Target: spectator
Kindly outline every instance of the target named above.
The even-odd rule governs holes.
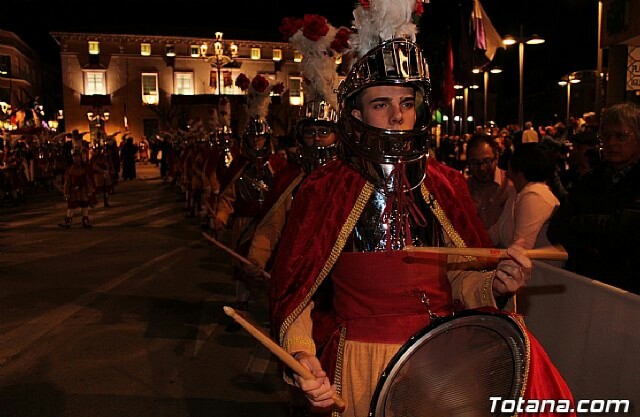
[[[569,253],[567,268],[578,273],[636,293],[640,293],[640,265],[637,258],[640,248],[640,165],[640,106],[630,103],[613,105],[603,113],[600,128],[600,137],[602,141],[604,162],[601,166],[586,174],[571,189],[568,200],[553,218],[548,231],[551,242],[563,244]]]
[[[138,152],[138,148],[134,145],[132,137],[127,137],[125,143],[122,147],[121,153],[122,167],[122,176],[123,180],[132,179],[136,179],[136,168],[135,163],[136,153]]]
[[[498,220],[510,196],[516,193],[513,184],[508,178],[505,171],[497,167],[498,153],[496,144],[489,136],[475,135],[467,145],[467,158],[469,169],[469,177],[467,181],[470,194],[480,218],[487,230]]]
[[[501,169],[506,171],[508,168],[508,164],[512,156],[514,148],[512,137],[510,136],[508,131],[504,130],[506,131],[501,132],[500,135],[502,143],[502,150],[499,156],[498,161],[498,167]]]
[[[554,211],[560,204],[545,182],[551,177],[554,171],[554,165],[547,150],[539,144],[535,143],[523,144],[523,145],[515,151],[509,165],[508,176],[513,182],[517,194],[513,195],[506,204],[505,208],[497,222],[489,230],[490,237],[495,245],[499,247],[507,247],[520,238],[524,238],[524,247],[528,249],[550,245],[546,235],[549,219]]]
[[[568,160],[569,167],[562,180],[566,189],[570,190],[572,186],[576,184],[582,177],[597,168],[601,164],[600,147],[600,141],[596,133],[586,129],[584,132],[574,135]]]
[[[525,127],[522,133],[522,144],[538,142],[539,138],[538,134],[533,128],[532,122],[529,121],[525,123]]]

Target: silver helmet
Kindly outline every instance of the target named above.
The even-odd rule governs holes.
[[[337,158],[337,146],[336,142],[326,146],[314,144],[309,144],[305,142],[306,130],[312,125],[317,127],[317,134],[321,137],[328,135],[335,131],[338,118],[338,113],[337,109],[326,101],[322,100],[313,100],[307,102],[301,109],[300,118],[296,125],[296,135],[301,163],[306,172],[310,172],[317,167],[325,164]]]
[[[243,154],[251,159],[266,158],[273,153],[271,141],[271,128],[266,120],[258,117],[254,117],[250,119],[246,129],[242,136],[242,150]],[[265,142],[260,141],[263,137]]]
[[[342,139],[339,147],[342,157],[360,169],[369,179],[377,183],[385,182],[391,167],[404,164],[412,186],[417,186],[424,177],[424,169],[429,148],[429,129],[430,115],[429,102],[430,82],[428,66],[420,48],[416,43],[404,38],[396,38],[382,43],[365,54],[352,67],[347,77],[338,88],[339,118],[338,126],[342,134]],[[413,88],[415,97],[416,122],[411,130],[391,130],[374,127],[355,117],[352,112],[360,107],[358,100],[360,93],[367,88],[381,85],[395,85]]]

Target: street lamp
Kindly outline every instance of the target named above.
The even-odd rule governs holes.
[[[103,111],[102,112],[100,108],[96,108],[95,111],[87,111],[87,118],[89,121],[92,143],[100,139],[105,132],[104,126],[105,122],[109,120],[110,115],[109,111]]]
[[[523,96],[523,76],[524,54],[524,44],[533,45],[543,44],[545,40],[539,36],[534,34],[532,37],[523,37],[523,26],[520,24],[520,37],[508,36],[502,42],[508,46],[518,43],[519,45],[519,114],[518,119],[521,130],[524,125]]]
[[[476,74],[483,73],[484,88],[483,93],[483,124],[486,129],[488,126],[488,92],[489,74],[498,74],[502,72],[501,68],[495,66],[486,67],[479,68],[473,68],[472,73]]]
[[[563,77],[558,83],[562,88],[566,86],[567,90],[566,119],[564,120],[568,123],[570,116],[570,110],[571,88],[571,84],[576,84],[581,82],[580,78],[577,77],[576,73],[572,73]]]
[[[110,113],[107,111],[102,112],[98,109],[95,113],[92,111],[88,111],[87,113],[87,117],[90,122],[94,122],[96,127],[98,127],[102,126],[102,122],[105,122],[109,120]]]
[[[223,39],[223,32],[215,32],[215,38],[213,52],[211,55],[207,55],[208,47],[207,43],[203,42],[200,47],[200,56],[204,61],[209,62],[211,66],[217,68],[217,92],[219,96],[221,93],[221,68],[233,62],[238,55],[238,46],[234,43],[227,44]]]

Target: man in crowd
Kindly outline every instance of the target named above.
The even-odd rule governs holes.
[[[640,268],[637,260],[640,246],[640,162],[640,106],[630,103],[613,105],[603,113],[599,134],[602,142],[604,163],[594,170],[584,175],[570,190],[567,202],[562,204],[550,223],[548,237],[554,243],[562,243],[569,253],[567,269],[630,291],[640,295]]]
[[[469,142],[467,146],[467,158],[469,169],[469,176],[467,183],[470,194],[479,216],[487,230],[496,222],[503,210],[507,199],[514,194],[515,190],[505,171],[497,167],[498,155],[496,144],[490,136],[482,135],[476,135]]]

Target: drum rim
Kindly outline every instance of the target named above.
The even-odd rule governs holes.
[[[486,312],[474,310],[467,310],[448,316],[436,318],[427,326],[419,331],[405,342],[395,355],[391,359],[385,368],[379,379],[371,399],[368,417],[374,417],[380,415],[380,397],[383,391],[388,392],[385,388],[394,375],[399,371],[400,367],[394,370],[398,364],[406,362],[406,360],[402,361],[405,356],[410,355],[412,351],[416,349],[422,339],[428,338],[435,334],[435,330],[440,330],[445,331],[448,325],[458,319],[466,319],[478,316],[489,318],[498,318],[508,325],[519,335],[522,346],[526,351],[526,336],[514,318],[510,315],[498,312]],[[523,367],[525,370],[528,366],[528,359],[525,354],[522,358]],[[522,381],[520,388],[527,382]]]

